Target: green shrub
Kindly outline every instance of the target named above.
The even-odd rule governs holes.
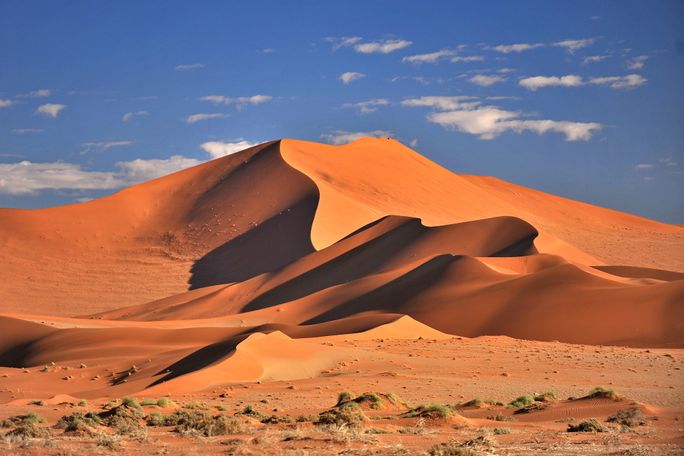
[[[534,395],[534,400],[540,402],[554,402],[558,399],[557,398],[554,392],[550,391],[547,392]]]
[[[370,408],[375,409],[381,409],[383,401],[381,397],[377,394],[372,392],[366,392],[354,399],[354,403],[355,402],[362,404],[366,402],[370,403]]]
[[[15,428],[8,432],[5,436],[24,438],[49,438],[52,434],[49,428],[45,427],[38,426],[35,422],[22,422]]]
[[[123,405],[130,408],[140,409],[141,405],[133,398],[129,397],[124,397],[122,400],[122,405]]]
[[[99,425],[103,424],[102,419],[97,414],[91,413],[84,414],[79,412],[76,412],[71,415],[61,417],[56,424],[57,429],[64,429],[65,432],[86,435],[94,435],[98,432],[96,430]]]
[[[328,425],[347,426],[351,428],[359,428],[364,422],[368,420],[366,416],[356,403],[356,407],[349,406],[337,407],[319,414],[316,423],[318,425]]]
[[[353,392],[347,391],[343,391],[338,394],[338,398],[337,403],[338,406],[346,402],[353,400],[355,396]]]
[[[463,407],[482,407],[484,403],[483,402],[480,398],[475,398],[462,404],[460,405]]]
[[[535,400],[534,399],[531,395],[522,395],[524,396],[520,396],[514,400],[509,403],[509,406],[517,408],[524,407],[533,404]]]
[[[175,403],[170,398],[166,397],[161,397],[163,398],[158,399],[156,403],[157,406],[164,408],[175,406]]]
[[[580,399],[590,399],[605,398],[615,400],[620,399],[618,395],[614,390],[605,388],[601,386],[597,386],[590,391],[587,395]]]
[[[453,411],[447,406],[442,404],[429,403],[427,404],[420,405],[410,410],[403,415],[406,417],[418,417],[430,419],[435,419],[446,418],[453,415]]]
[[[158,403],[158,401],[153,399],[145,399],[139,403],[142,406],[156,406]]]
[[[602,424],[595,419],[594,418],[581,422],[575,425],[571,424],[568,424],[567,432],[606,432],[607,430]]]

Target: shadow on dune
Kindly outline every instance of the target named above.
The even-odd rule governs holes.
[[[248,337],[250,333],[247,333],[208,345],[197,350],[179,360],[161,371],[156,373],[155,376],[165,374],[162,378],[156,380],[147,387],[151,387],[186,374],[203,369],[219,361],[234,352],[238,344]]]
[[[189,281],[190,289],[200,288],[213,285],[244,281],[262,273],[275,271],[297,259],[315,250],[311,242],[310,235],[311,224],[316,210],[318,200],[317,196],[312,195],[300,201],[290,209],[269,219],[236,238],[209,252],[193,264]]]

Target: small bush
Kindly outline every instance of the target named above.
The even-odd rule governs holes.
[[[568,424],[567,432],[606,432],[607,430],[602,424],[595,419],[594,418],[581,422],[576,425]]]
[[[517,408],[528,406],[534,403],[534,398],[530,395],[522,395],[524,396],[520,396],[514,400],[509,403],[509,406]]]
[[[164,408],[175,406],[175,404],[170,398],[166,397],[161,397],[163,398],[158,399],[156,403],[157,406]]]
[[[460,405],[463,407],[481,407],[485,404],[484,403],[480,398],[475,398],[462,404]]]
[[[111,450],[117,449],[120,445],[120,437],[112,434],[100,433],[96,438],[95,442],[98,447],[102,447]]]
[[[300,415],[296,418],[296,422],[302,423],[303,422],[316,422],[318,419],[319,415],[313,414],[308,414],[304,415]]]
[[[231,434],[240,434],[244,432],[242,425],[237,418],[224,415],[213,416],[205,411],[196,411],[192,412],[184,412],[178,421],[176,428],[176,432],[185,435],[202,435],[206,437]]]
[[[352,401],[355,397],[354,393],[349,391],[343,391],[338,394],[337,406],[338,406],[346,402]]]
[[[534,395],[534,400],[538,402],[554,402],[558,399],[557,398],[554,392],[550,391],[547,392]]]
[[[366,403],[366,402],[370,403],[370,408],[375,409],[380,409],[382,406],[383,400],[378,394],[370,392],[366,392],[354,399],[354,401],[360,404]]]
[[[429,419],[443,419],[453,415],[453,412],[447,405],[432,403],[420,405],[410,410],[403,415],[406,417],[419,417]]]
[[[139,403],[142,406],[156,406],[158,403],[158,401],[153,399],[145,399]]]
[[[252,417],[260,421],[269,418],[268,415],[265,414],[257,410],[253,407],[251,405],[247,405],[243,410],[241,413],[248,416]]]
[[[28,439],[29,438],[49,438],[52,434],[49,428],[43,427],[37,425],[33,422],[23,422],[7,433],[6,436],[11,437]]]
[[[87,407],[88,403],[84,398],[77,403],[78,408],[79,407]]]
[[[504,435],[509,434],[511,433],[511,429],[507,427],[497,427],[493,429],[493,433],[496,435]]]
[[[588,399],[605,398],[615,400],[620,399],[618,395],[614,390],[605,388],[601,386],[597,386],[591,390],[588,394],[580,399]]]
[[[129,397],[124,397],[122,400],[122,405],[123,405],[130,408],[140,409],[141,405],[133,398]]]
[[[98,432],[96,430],[99,425],[103,424],[102,419],[97,414],[91,413],[84,414],[79,412],[76,412],[71,415],[61,417],[56,424],[55,427],[59,429],[64,429],[65,432],[86,435],[94,435]]]
[[[364,422],[368,420],[366,416],[356,403],[356,407],[348,406],[337,407],[319,414],[316,423],[318,425],[335,425],[339,426],[341,425],[351,427],[360,427]]]
[[[28,405],[31,405],[44,406],[45,404],[43,400],[33,400],[29,402]]]
[[[499,414],[495,415],[491,415],[486,417],[486,419],[496,421],[502,422],[509,421],[515,421],[515,418],[512,416],[511,416]]]
[[[471,448],[464,447],[460,444],[454,440],[450,440],[450,441],[442,443],[437,444],[433,446],[427,451],[430,456],[477,456],[477,452]]]
[[[514,414],[526,414],[534,412],[543,410],[549,407],[548,403],[532,403],[532,404],[522,407],[514,411]]]
[[[402,406],[410,409],[410,405],[398,395],[394,392],[390,392],[386,394],[386,396],[390,403],[397,407]]]
[[[607,418],[607,422],[614,422],[631,428],[635,427],[648,425],[643,415],[641,410],[637,407],[632,407],[628,409],[623,409],[616,412],[616,414],[612,415]]]

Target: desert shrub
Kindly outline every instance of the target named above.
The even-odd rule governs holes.
[[[631,407],[631,408],[619,410],[613,415],[612,415],[607,418],[607,422],[614,422],[631,428],[632,427],[645,426],[647,423],[643,415],[641,410],[637,407]]]
[[[296,418],[296,422],[315,422],[319,419],[318,418],[319,415],[313,414],[303,414],[305,415],[300,415]]]
[[[0,421],[0,427],[3,428],[10,428],[14,426],[14,422],[10,419],[4,419]]]
[[[158,399],[156,403],[156,405],[163,408],[175,406],[175,404],[170,398],[166,397],[161,397],[163,398]]]
[[[260,421],[267,419],[269,416],[259,411],[252,406],[251,405],[247,405],[243,410],[241,414],[249,416],[254,418]]]
[[[35,422],[23,422],[19,424],[18,423],[17,427],[8,432],[6,436],[10,437],[27,439],[30,438],[49,438],[52,434],[49,428],[45,427],[38,426]]]
[[[555,402],[557,399],[557,397],[553,391],[548,391],[543,393],[534,395],[534,401],[541,402]]]
[[[393,392],[388,392],[390,393],[386,393],[386,396],[390,403],[391,403],[396,406],[402,406],[410,409],[410,405],[398,395],[397,394]]]
[[[319,414],[316,423],[318,425],[342,425],[350,427],[359,427],[368,419],[358,405],[354,406],[347,406],[346,404],[343,406],[334,408]]]
[[[435,419],[446,418],[452,415],[453,411],[446,405],[433,403],[426,404],[420,405],[410,410],[403,415],[406,417],[418,417],[430,419]]]
[[[105,425],[115,429],[118,434],[123,435],[127,435],[133,437],[139,437],[146,434],[146,429],[142,421],[143,416],[138,403],[134,401],[128,401],[124,398],[121,405],[112,408],[99,414],[99,416]]]
[[[77,403],[78,408],[79,407],[85,407],[89,404],[88,403],[84,398]]]
[[[176,427],[176,432],[185,435],[202,435],[208,437],[220,435],[235,434],[240,434],[244,432],[242,424],[237,418],[222,414],[214,416],[205,411],[195,411],[193,412],[183,412],[179,418]]]
[[[368,428],[364,430],[364,433],[369,434],[387,434],[391,433],[387,430],[380,428]]]
[[[496,415],[491,415],[486,417],[486,419],[496,421],[502,422],[509,421],[515,421],[515,419],[513,416],[498,414]]]
[[[114,450],[120,447],[120,436],[116,435],[104,433],[100,433],[95,440],[95,442],[98,447],[102,447],[110,450]]]
[[[427,451],[430,456],[476,456],[479,454],[471,448],[465,447],[461,444],[453,440],[448,440],[450,441],[437,444],[433,446]]]
[[[497,427],[493,429],[493,433],[496,435],[504,435],[509,434],[511,433],[511,429],[507,427]]]
[[[128,397],[124,397],[122,400],[122,405],[123,405],[130,408],[140,409],[141,407],[140,403],[137,402],[134,398]]]
[[[261,420],[261,423],[266,424],[272,424],[291,423],[293,422],[292,418],[288,416],[282,416],[272,415],[268,417]]]
[[[536,411],[540,411],[545,409],[549,407],[548,403],[532,403],[532,404],[522,407],[514,411],[514,414],[526,414],[531,413]]]
[[[354,401],[360,404],[366,403],[366,402],[370,403],[370,408],[375,409],[381,409],[383,401],[381,397],[377,394],[372,392],[366,392],[354,399]]]
[[[602,424],[595,419],[594,418],[581,422],[575,425],[571,424],[568,424],[567,432],[606,432],[607,430]]]
[[[354,399],[355,397],[354,393],[349,391],[343,391],[338,394],[337,406],[338,406],[346,402],[348,402]]]
[[[588,394],[580,399],[588,399],[605,398],[614,400],[618,400],[619,396],[614,390],[605,388],[601,386],[597,386],[591,390]]]
[[[79,412],[76,412],[71,415],[61,417],[54,426],[59,429],[64,429],[65,432],[79,434],[92,435],[96,434],[97,426],[103,424],[102,419],[97,414],[91,413],[84,414]]]
[[[517,398],[509,403],[509,406],[517,408],[528,406],[534,403],[535,402],[534,398],[530,395],[522,395]]]
[[[142,406],[156,406],[158,402],[157,400],[151,399],[145,399],[139,403]]]
[[[31,405],[44,406],[45,404],[43,400],[31,400],[33,401],[29,401],[28,405]]]

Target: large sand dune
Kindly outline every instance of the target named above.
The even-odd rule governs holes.
[[[0,319],[0,365],[13,368],[77,362],[88,366],[75,381],[62,382],[63,372],[52,372],[32,387],[38,396],[51,392],[87,398],[147,391],[157,394],[200,390],[223,383],[312,377],[354,354],[322,345],[320,338],[389,337],[507,336],[521,339],[651,347],[684,347],[684,229],[520,187],[494,178],[459,175],[442,168],[392,139],[363,139],[343,147],[287,140],[268,143],[86,203],[38,210],[0,210],[0,264],[2,315]]]

